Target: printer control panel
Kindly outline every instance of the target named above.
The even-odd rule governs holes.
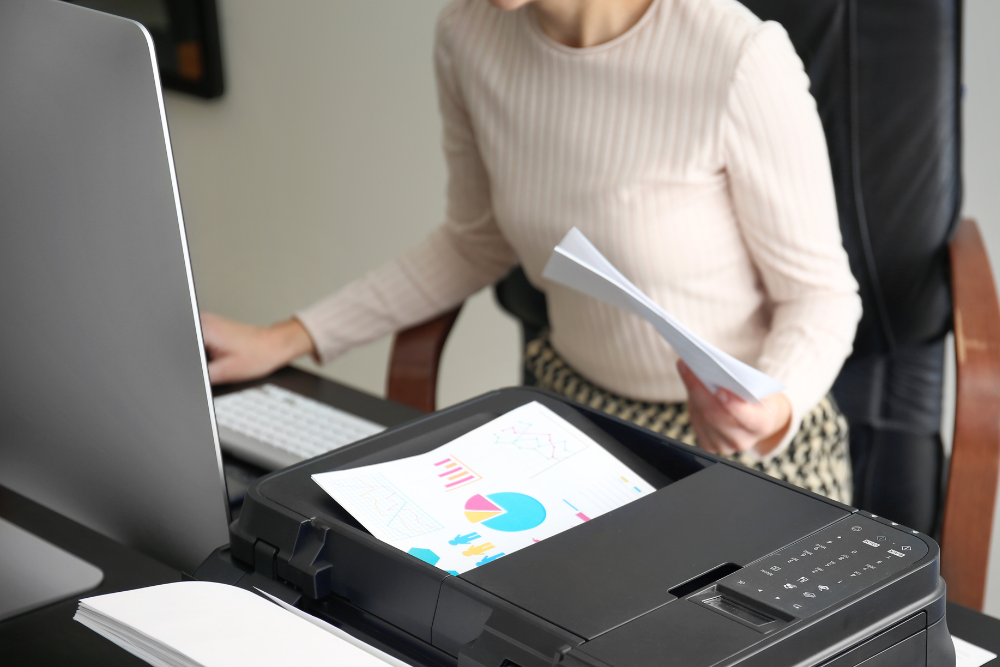
[[[782,611],[795,618],[807,617],[905,569],[923,558],[928,553],[928,546],[916,533],[855,514],[760,560],[720,580],[717,586],[719,592],[732,595],[736,599],[744,598]]]

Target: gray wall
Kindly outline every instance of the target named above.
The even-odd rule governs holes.
[[[434,21],[445,0],[415,2],[292,0],[280,2],[220,0],[228,91],[221,100],[208,102],[168,92],[167,105],[201,308],[262,325],[280,319],[374,268],[417,241],[440,222],[443,213],[444,171],[431,56]],[[438,401],[443,406],[518,381],[518,336],[515,324],[495,307],[491,294],[484,293],[468,302],[445,351]],[[389,339],[349,353],[320,371],[328,376],[375,393],[383,393]]]
[[[279,319],[376,266],[418,240],[442,219],[444,175],[430,55],[434,18],[446,0],[424,0],[420,2],[320,0],[220,0],[228,88],[225,98],[209,103],[168,92],[167,103],[201,306],[226,315],[263,324]],[[1000,1],[966,0],[966,212],[980,219],[995,267],[1000,265],[1000,84],[997,78],[1000,44],[993,33],[1000,22]],[[442,406],[518,380],[518,339],[515,325],[498,311],[488,293],[470,300],[446,348],[439,395]],[[320,371],[326,375],[376,393],[383,392],[388,340],[350,353]],[[1000,524],[995,530],[988,610],[1000,617]]]
[[[965,33],[965,72],[966,94],[964,113],[965,128],[964,159],[965,192],[964,211],[966,215],[976,218],[984,235],[994,272],[994,279],[1000,277],[1000,69],[1000,42],[997,38],[996,29],[1000,24],[1000,3],[996,0],[966,0]],[[1000,503],[995,515],[986,608],[988,613],[1000,617]]]

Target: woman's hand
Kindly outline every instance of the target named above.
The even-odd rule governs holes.
[[[297,357],[314,351],[314,344],[309,334],[300,322],[295,318],[266,327],[259,327],[238,322],[210,313],[201,313],[201,318],[204,341],[209,361],[208,367],[211,384],[223,384],[254,379],[264,376],[281,367]]]
[[[790,426],[791,414],[791,405],[784,393],[778,393],[764,398],[760,405],[747,402],[721,387],[714,395],[682,361],[678,361],[677,366],[689,396],[688,406],[691,424],[699,445],[711,453],[726,455],[753,449],[760,455],[768,454],[782,439]]]

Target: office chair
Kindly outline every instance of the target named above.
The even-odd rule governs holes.
[[[973,608],[982,609],[1000,457],[1000,310],[985,249],[974,220],[960,219],[960,100],[961,0],[742,0],[759,17],[778,21],[786,28],[808,72],[828,141],[843,239],[865,308],[851,354],[832,390],[849,421],[855,480],[855,505],[940,538],[950,599]],[[387,389],[388,397],[426,411],[433,411],[438,364],[445,340],[460,310],[456,309],[395,336]],[[520,320],[526,342],[547,325],[544,296],[517,269],[494,288],[500,305]],[[957,362],[957,400],[954,440],[943,512],[941,503],[945,463],[940,433],[945,339],[954,330]]]

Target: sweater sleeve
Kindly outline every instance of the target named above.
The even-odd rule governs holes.
[[[749,38],[734,72],[722,129],[722,145],[735,213],[743,236],[771,304],[772,318],[756,367],[785,384],[793,413],[788,435],[770,455],[778,453],[791,441],[802,419],[829,390],[849,353],[861,312],[861,303],[842,243],[826,142],[806,73],[782,26],[768,21]]]
[[[472,125],[464,107],[450,53],[447,23],[450,16],[447,9],[438,25],[435,44],[435,68],[440,109],[443,121],[443,144],[448,173],[446,220],[421,243],[379,268],[296,314],[313,339],[321,362],[326,362],[354,347],[429,319],[456,306],[473,293],[501,278],[518,260],[498,228],[492,213],[488,176],[480,155]]]

